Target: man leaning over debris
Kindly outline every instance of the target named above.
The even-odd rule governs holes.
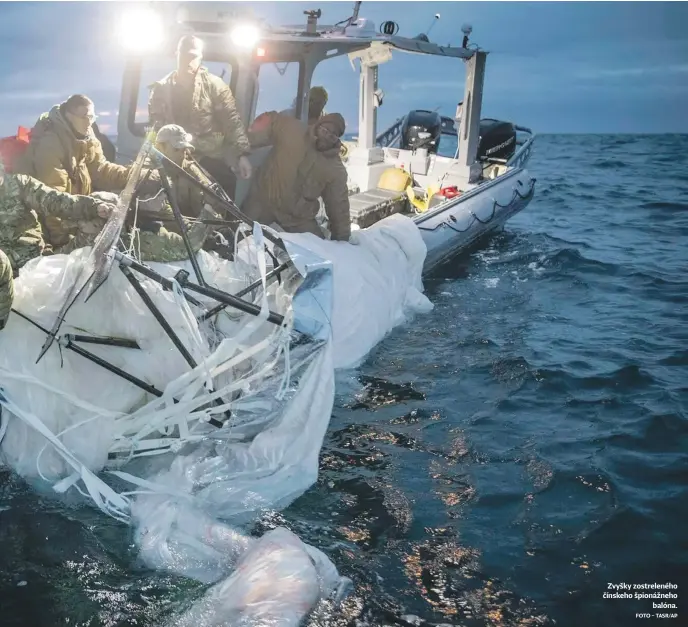
[[[232,171],[237,171],[243,180],[250,178],[252,171],[248,157],[250,146],[230,88],[221,78],[212,74],[201,64],[203,60],[203,42],[195,36],[187,35],[180,39],[177,49],[177,69],[153,85],[148,104],[150,123],[158,127],[175,123],[191,133],[199,162],[220,184],[230,195],[234,194],[236,179]]]
[[[92,125],[96,118],[93,103],[87,96],[77,94],[43,114],[32,129],[29,146],[20,159],[17,172],[28,175],[61,192],[87,196],[95,191],[112,192],[122,190],[126,184],[130,168],[106,161],[100,142],[94,132]],[[54,246],[66,246],[77,231],[68,214],[60,218],[50,215],[44,223],[45,234]]]
[[[69,194],[52,189],[32,177],[19,174],[6,174],[0,162],[0,247],[8,256],[15,276],[24,264],[34,257],[69,251],[53,245],[44,235],[42,225],[48,217],[66,218],[77,221],[92,222],[96,220],[104,221],[112,211],[113,206],[93,197]],[[83,241],[74,243],[77,238],[73,237],[66,245],[66,249],[73,249],[95,238],[88,236],[79,236]]]
[[[316,220],[322,198],[331,233],[331,239],[347,241],[351,234],[350,208],[347,181],[347,172],[340,158],[341,138],[345,131],[345,121],[340,114],[334,113],[323,116],[314,124],[305,129],[300,121],[290,116],[274,112],[268,112],[258,117],[249,131],[249,138],[253,147],[272,145],[272,149],[255,177],[243,206],[244,212],[254,220],[269,225],[274,222],[287,232],[309,232],[323,238],[323,233]]]

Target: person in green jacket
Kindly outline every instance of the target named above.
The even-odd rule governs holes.
[[[177,50],[177,69],[153,84],[148,102],[149,122],[157,128],[171,124],[179,125],[192,135],[196,156],[199,162],[222,186],[232,196],[236,182],[235,171],[244,179],[251,178],[252,170],[248,157],[250,146],[244,125],[237,109],[235,100],[230,88],[221,78],[208,72],[207,68],[203,67],[203,41],[192,35],[185,35],[179,40]]]

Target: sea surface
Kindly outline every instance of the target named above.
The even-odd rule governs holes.
[[[635,625],[688,626],[688,136],[539,136],[529,168],[538,181],[534,201],[498,234],[425,283],[435,310],[393,331],[356,371],[340,373],[335,409],[321,455],[319,482],[287,510],[264,517],[256,529],[287,525],[303,539],[323,549],[355,584],[355,592],[337,613],[320,607],[310,626],[401,625],[620,627]],[[0,470],[0,624],[41,626],[158,625],[205,592],[202,585],[140,569],[126,528],[89,508],[73,509],[29,491],[6,470]],[[675,584],[677,600],[605,598],[611,584]],[[652,603],[678,603],[679,609],[653,609]],[[678,612],[679,618],[660,620],[653,615]]]

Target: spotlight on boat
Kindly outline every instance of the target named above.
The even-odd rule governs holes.
[[[246,23],[235,26],[230,32],[230,38],[233,44],[239,48],[248,50],[253,48],[259,40],[261,34],[259,28],[253,24]]]
[[[117,32],[121,43],[126,50],[136,53],[150,52],[158,48],[162,44],[164,37],[164,30],[161,17],[156,11],[146,8],[139,8],[126,13],[119,22]]]

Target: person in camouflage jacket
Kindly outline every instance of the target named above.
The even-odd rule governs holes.
[[[4,250],[11,263],[13,271],[16,275],[20,268],[31,259],[40,256],[59,252],[44,235],[43,224],[48,217],[67,218],[71,220],[91,222],[98,219],[103,220],[110,214],[113,206],[88,196],[72,195],[52,189],[32,177],[20,174],[6,174],[0,167],[0,249]]]
[[[181,126],[170,124],[163,127],[157,132],[155,144],[156,149],[181,168],[200,182],[209,187],[213,184],[191,156],[194,151],[191,136]],[[192,218],[198,218],[205,204],[215,205],[213,199],[206,199],[203,190],[185,178],[174,173],[170,173],[169,177],[175,192],[182,215]],[[140,195],[150,199],[139,202],[144,210],[164,213],[166,218],[173,218],[173,213],[165,196],[160,193],[161,185],[158,173],[153,171],[146,183],[142,185]],[[214,218],[219,219],[220,215],[219,210]]]
[[[0,249],[4,250],[10,262],[14,276],[18,274],[20,268],[35,257],[54,254],[68,254],[77,249],[93,245],[114,206],[94,197],[73,195],[57,191],[26,175],[5,174],[0,166]],[[165,229],[158,229],[153,231],[140,231],[137,249],[143,261],[166,262],[188,259],[188,255],[182,237]],[[56,246],[44,236],[43,223],[48,216],[62,217],[68,216],[83,228],[65,244]],[[209,227],[199,222],[186,230],[194,253],[202,249]],[[203,210],[202,217],[214,215],[209,208]]]
[[[0,248],[0,331],[5,327],[13,303],[14,295],[13,274],[11,262],[5,253]]]
[[[148,102],[149,120],[157,129],[168,124],[180,125],[192,135],[194,148],[200,163],[216,177],[229,194],[233,194],[229,179],[221,174],[230,174],[228,167],[237,172],[246,180],[251,177],[251,165],[247,157],[250,151],[250,145],[232,93],[228,85],[219,77],[208,72],[207,68],[201,66],[203,59],[203,42],[196,37],[187,35],[180,39],[177,50],[177,69],[153,84]]]
[[[44,113],[33,127],[28,148],[19,160],[18,173],[28,175],[57,190],[71,194],[89,196],[95,191],[117,192],[122,190],[126,184],[130,168],[106,161],[101,144],[94,132],[92,125],[95,119],[93,101],[82,95],[74,95],[62,104],[54,106],[49,113]],[[78,229],[66,214],[60,218],[50,215],[44,223],[45,235],[57,246],[67,245]]]

